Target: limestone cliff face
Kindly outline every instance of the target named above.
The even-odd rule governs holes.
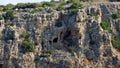
[[[90,7],[79,9],[79,11],[74,14],[70,15],[72,14],[69,12],[58,12],[42,14],[18,14],[18,16],[12,20],[0,20],[0,65],[1,65],[5,68],[119,68],[120,66],[120,54],[117,50],[112,47],[111,40],[111,35],[113,35],[117,37],[119,37],[120,33],[119,28],[120,28],[119,24],[120,20],[110,20],[111,26],[111,33],[104,31],[100,25],[103,16],[102,13],[103,12],[100,7],[91,7],[90,5]],[[34,45],[34,51],[32,52],[25,52],[25,54],[21,48],[21,44],[24,40],[24,38],[20,36],[24,33],[30,34],[29,41],[31,41]],[[50,52],[49,56],[44,56],[42,55],[44,51],[51,51],[53,52]],[[94,15],[96,13],[99,15]],[[45,52],[47,55],[48,53]]]

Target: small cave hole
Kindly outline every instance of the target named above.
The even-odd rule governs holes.
[[[96,44],[95,43],[94,39],[93,41],[92,39],[89,43],[92,45]]]
[[[55,44],[58,40],[58,38],[54,38],[53,41]]]
[[[0,68],[3,68],[3,63],[0,63]]]
[[[71,31],[67,31],[64,36],[64,39],[68,38],[71,34]]]
[[[49,41],[50,45],[52,42],[53,41]]]

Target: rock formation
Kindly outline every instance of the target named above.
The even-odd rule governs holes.
[[[119,25],[120,20],[118,19],[113,20],[110,16],[106,16],[103,9],[104,8],[102,3],[98,3],[96,6],[93,2],[93,5],[87,6],[83,8],[79,9],[79,11],[74,14],[71,15],[71,12],[67,11],[63,11],[50,13],[43,13],[45,14],[39,13],[34,14],[26,13],[19,13],[14,19],[10,20],[3,19],[1,20],[0,21],[0,67],[7,68],[119,68],[120,66],[120,52],[113,48],[111,41],[111,36],[116,36],[114,37],[120,38],[120,23]],[[25,50],[21,48],[22,46],[22,41],[23,43],[26,39],[30,41],[34,46],[34,51],[30,52],[25,52]],[[102,21],[106,21],[110,23],[111,25],[111,30],[110,32],[104,31],[100,24]],[[107,5],[111,5],[113,4],[109,4]],[[119,6],[120,8],[120,3]]]

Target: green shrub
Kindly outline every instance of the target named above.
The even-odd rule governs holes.
[[[39,4],[35,3],[19,3],[13,8],[15,9],[16,8],[20,9],[31,8],[36,8],[40,6]]]
[[[46,15],[46,19],[49,20],[50,20],[50,15]]]
[[[60,3],[60,6],[63,6],[67,4],[67,3],[63,1],[63,2]]]
[[[79,0],[68,0],[67,3],[79,3]]]
[[[101,22],[100,24],[104,31],[105,30],[109,32],[110,30],[110,23],[108,22]]]
[[[0,14],[0,20],[4,19],[3,18]]]
[[[82,5],[78,3],[73,3],[70,7],[70,9],[78,9],[82,7]]]
[[[73,15],[77,13],[78,11],[78,9],[73,9],[70,11],[70,15]]]
[[[59,6],[56,10],[58,11],[65,10],[65,7],[63,6]]]
[[[116,37],[111,37],[112,46],[118,50],[120,51],[120,39],[114,38]]]
[[[9,19],[13,19],[14,17],[15,12],[13,10],[10,10],[6,11],[6,18]]]
[[[38,8],[37,8],[31,11],[32,14],[39,12],[44,10],[44,8],[40,7]]]
[[[112,14],[112,18],[115,19],[120,18],[120,14]]]
[[[77,47],[75,46],[69,46],[69,47],[70,52],[74,53],[72,52],[77,52]]]
[[[51,50],[43,50],[42,53],[47,53],[51,54],[55,51]]]
[[[29,39],[30,35],[31,34],[24,33],[23,32],[21,36],[26,40]]]
[[[95,14],[90,14],[90,15],[95,17],[95,20],[98,20],[98,13],[93,13]]]
[[[42,7],[47,7],[45,6],[52,7],[56,5],[56,3],[54,2],[43,2]]]
[[[4,6],[10,10],[12,10],[14,6],[13,4],[6,4],[8,5]]]
[[[54,11],[52,9],[48,9],[47,12],[50,13]]]
[[[34,51],[34,47],[32,42],[24,40],[21,45],[22,50],[26,52],[33,52]]]

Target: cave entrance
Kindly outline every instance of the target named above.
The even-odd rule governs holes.
[[[54,38],[53,41],[53,43],[57,43],[58,42],[58,38]]]
[[[3,68],[3,64],[0,64],[0,68]]]
[[[3,68],[4,63],[1,61],[0,62],[0,68]]]

